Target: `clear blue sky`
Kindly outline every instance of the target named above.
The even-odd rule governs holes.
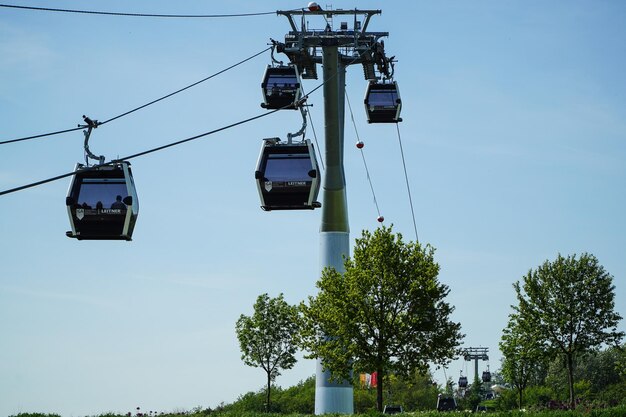
[[[67,179],[0,197],[0,416],[23,412],[54,412],[69,416],[131,411],[135,409],[166,411],[218,405],[264,385],[264,373],[242,363],[233,325],[241,313],[250,314],[257,295],[267,292],[296,304],[317,291],[320,212],[261,212],[253,175],[261,140],[299,130],[301,117],[295,112],[281,112],[207,138],[132,161],[141,207],[133,242],[79,242],[65,237]],[[491,371],[500,367],[499,339],[515,300],[512,284],[536,266],[561,254],[592,252],[615,278],[617,311],[626,316],[626,221],[626,3],[618,1],[347,2],[335,0],[333,7],[383,9],[371,22],[370,30],[391,32],[385,43],[388,54],[397,56],[396,76],[403,100],[401,132],[420,241],[436,246],[441,280],[451,288],[449,300],[466,336],[464,345],[489,347]],[[286,19],[274,14],[249,18],[180,20],[84,15],[0,9],[0,140],[71,128],[80,122],[83,114],[103,121],[194,82],[266,48],[270,37],[281,41],[289,29]],[[92,151],[112,159],[195,135],[262,113],[260,79],[271,57],[267,54],[183,93],[96,129],[92,137]],[[347,89],[382,214],[407,239],[415,239],[395,126],[367,124],[361,102],[366,86],[360,67],[348,69]],[[6,189],[71,171],[83,159],[81,131],[0,147],[0,189]],[[144,13],[201,14],[269,12],[306,6],[307,1],[118,1],[16,1],[12,4]],[[351,240],[379,225],[352,124],[347,117],[345,153]],[[285,388],[315,373],[315,363],[304,360],[277,379]],[[323,142],[323,101],[320,89],[310,100],[315,131]],[[472,365],[456,360],[446,374],[455,378]],[[320,81],[306,80],[305,88],[312,91]]]

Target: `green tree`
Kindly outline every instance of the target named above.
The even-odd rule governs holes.
[[[266,372],[267,379],[266,392],[266,411],[270,410],[271,383],[279,376],[282,369],[291,369],[297,361],[295,357],[300,320],[297,306],[291,306],[284,299],[282,293],[276,298],[270,298],[267,294],[263,294],[258,297],[254,306],[254,312],[252,316],[246,316],[242,314],[236,323],[236,332],[242,354],[241,358],[247,366],[260,367]]]
[[[315,376],[311,376],[305,380],[300,382],[296,385],[282,391],[280,397],[276,400],[280,405],[280,412],[283,414],[306,414],[311,415],[314,413],[315,393]]]
[[[386,400],[388,404],[401,405],[405,412],[435,410],[439,388],[433,381],[430,371],[425,371],[417,370],[407,377],[406,375],[388,375],[385,382]],[[377,409],[376,396],[376,389],[371,389],[362,385],[359,389],[355,389],[354,395],[355,399],[354,409],[356,414],[366,413]]]
[[[592,353],[582,358],[577,368],[577,372],[578,378],[588,380],[591,384],[593,392],[600,392],[610,385],[619,383],[621,379],[618,368],[620,357],[623,354],[618,347],[610,347],[610,348],[597,352]]]
[[[405,411],[415,411],[419,410],[423,411],[435,409],[439,390],[438,385],[434,383],[430,371],[425,371],[417,370],[408,377],[409,378],[400,376],[389,379],[390,385],[389,391],[392,393],[392,401],[396,404],[402,405]]]
[[[343,275],[332,268],[326,268],[317,284],[320,293],[315,297],[309,297],[308,304],[301,303],[304,320],[303,345],[313,358],[321,358],[323,365],[337,379],[349,379],[352,372],[378,372],[377,409],[382,412],[385,375],[392,374],[409,376],[417,370],[426,370],[429,362],[445,364],[458,353],[458,347],[463,336],[460,332],[460,325],[449,320],[454,308],[444,301],[449,292],[448,287],[438,282],[439,265],[434,261],[434,249],[429,245],[423,247],[418,243],[404,243],[401,234],[392,234],[392,228],[381,227],[373,233],[364,230],[361,238],[356,240],[353,257],[344,260],[345,271]]]
[[[484,389],[480,380],[474,378],[474,381],[461,397],[457,399],[457,401],[459,408],[470,411],[474,411],[483,398],[484,393]]]
[[[531,329],[523,331],[520,327],[518,314],[511,314],[506,328],[504,329],[499,346],[503,356],[501,371],[506,381],[510,383],[515,389],[517,393],[517,400],[518,408],[522,408],[523,402],[523,394],[528,385],[537,375],[542,368],[543,356],[542,344],[538,342],[537,336],[527,334]]]
[[[618,375],[622,380],[626,381],[626,345],[621,345],[617,350],[616,367],[616,371]]]
[[[574,377],[577,382],[574,387],[577,398],[582,398],[586,400],[597,400],[601,402],[608,400],[612,400],[607,394],[609,387],[613,385],[619,385],[622,380],[620,376],[618,366],[621,354],[623,354],[620,348],[615,347],[611,347],[606,349],[577,357],[575,361]],[[567,370],[561,358],[555,358],[550,364],[546,380],[546,384],[553,388],[560,399],[567,398],[568,391],[567,374]],[[586,381],[589,385],[587,388],[581,381]]]
[[[535,270],[531,270],[523,278],[523,283],[516,282],[514,286],[519,304],[514,309],[519,318],[518,322],[521,332],[529,337],[537,337],[546,353],[552,356],[559,356],[563,359],[568,375],[569,401],[571,407],[575,406],[574,381],[574,365],[576,356],[599,349],[604,344],[617,344],[625,334],[616,329],[621,317],[614,309],[615,289],[612,276],[606,272],[593,255],[585,253],[578,258],[574,255],[564,258],[560,254],[554,262],[547,261]]]

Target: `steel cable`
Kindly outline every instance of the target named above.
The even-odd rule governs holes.
[[[258,56],[272,48],[268,47],[259,52],[211,75],[176,91],[159,98],[148,103],[126,112],[119,115],[97,123],[96,127],[110,122],[135,112],[172,96],[186,90],[234,68]],[[42,134],[16,139],[0,141],[0,145],[18,142],[60,134],[79,130],[85,127],[81,125],[75,128]]]
[[[223,14],[201,15],[179,14],[157,14],[139,13],[117,12],[92,11],[88,10],[66,9],[28,6],[24,6],[5,4],[0,4],[0,7],[36,11],[58,12],[83,14],[115,16],[138,17],[174,18],[221,18],[244,17],[260,16],[273,14],[277,13],[275,11],[271,12],[245,13],[235,14]]]
[[[403,167],[405,176],[405,180],[408,194],[412,217],[416,238],[416,242],[419,243],[418,231],[416,221],[413,203],[411,193],[406,165],[405,160],[402,143],[399,127],[398,123],[396,123],[396,127],[398,139],[400,147],[401,154]]]
[[[374,203],[377,211],[378,217],[380,220],[382,218],[376,196],[374,190],[368,167],[366,161],[363,150],[362,148],[358,148],[360,149],[363,162],[366,172],[367,179],[369,183],[373,198]],[[359,136],[351,105],[351,104],[348,96],[346,92],[346,99],[348,106],[351,118],[354,128],[357,139],[357,143],[362,143]]]
[[[277,109],[270,112],[264,113],[223,127],[207,132],[174,142],[154,148],[121,158],[116,159],[104,164],[86,168],[84,170],[90,170],[97,169],[98,166],[115,164],[120,161],[128,160],[142,156],[191,141],[211,135],[249,122],[270,115],[282,109]],[[51,182],[74,175],[75,171],[69,173],[63,174],[53,177],[32,183],[6,190],[0,192],[0,196],[12,193]]]

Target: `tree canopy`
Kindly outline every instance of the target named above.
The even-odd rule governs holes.
[[[261,294],[257,299],[254,305],[254,312],[252,316],[241,315],[236,324],[236,332],[242,354],[241,358],[247,366],[260,367],[266,372],[267,384],[266,407],[269,412],[270,406],[271,382],[275,380],[282,369],[291,369],[297,361],[295,354],[297,350],[297,342],[299,331],[299,314],[297,306],[291,306],[284,299],[282,294],[275,298],[271,298],[266,294]]]
[[[503,354],[502,366],[501,371],[505,379],[510,382],[517,392],[518,402],[518,407],[521,408],[523,403],[523,392],[531,381],[537,378],[539,372],[543,371],[545,360],[543,356],[542,344],[536,336],[527,334],[531,329],[522,330],[519,321],[519,316],[516,314],[510,314],[507,326],[504,330],[499,345],[500,349]]]
[[[597,350],[603,345],[617,345],[625,334],[616,329],[621,317],[614,309],[615,288],[612,282],[613,278],[591,254],[584,253],[579,257],[573,255],[566,258],[559,254],[556,260],[552,262],[546,261],[535,270],[530,270],[523,280],[514,284],[518,302],[514,309],[518,318],[519,332],[527,337],[535,338],[549,357],[559,356],[563,359],[568,371],[569,393],[570,406],[574,406],[574,365],[577,355]]]
[[[352,372],[378,372],[377,405],[382,412],[382,399],[384,376],[391,373],[408,376],[419,370],[426,370],[429,363],[445,364],[458,353],[458,347],[463,336],[460,332],[460,325],[449,320],[453,309],[445,300],[450,288],[438,281],[439,266],[434,260],[434,248],[413,242],[405,243],[401,234],[394,234],[391,229],[383,226],[372,233],[363,230],[362,238],[356,239],[353,257],[344,260],[345,271],[343,275],[332,268],[326,268],[317,284],[320,293],[301,305],[304,320],[303,345],[310,353],[309,357],[321,358],[323,365],[337,379],[349,379]]]

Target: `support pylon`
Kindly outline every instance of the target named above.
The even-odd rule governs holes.
[[[344,273],[344,258],[350,255],[349,227],[344,163],[345,78],[347,65],[362,64],[367,81],[375,75],[374,65],[387,68],[393,59],[386,58],[380,38],[388,36],[388,32],[366,32],[371,16],[382,13],[378,10],[322,10],[316,5],[308,10],[277,11],[288,18],[291,30],[285,37],[285,43],[277,44],[277,50],[286,54],[305,79],[317,79],[316,64],[322,64],[323,78],[325,129],[325,170],[323,181],[322,219],[320,229],[320,274],[327,266]],[[315,414],[339,413],[344,414],[353,414],[353,388],[350,381],[332,381],[330,371],[323,369],[322,363],[318,359],[316,370]],[[307,18],[315,15],[324,17],[326,27],[322,30],[309,30]],[[336,15],[353,17],[353,30],[348,30],[348,22],[341,22],[339,30],[332,30],[333,19]],[[295,17],[300,17],[300,28],[296,23]]]

